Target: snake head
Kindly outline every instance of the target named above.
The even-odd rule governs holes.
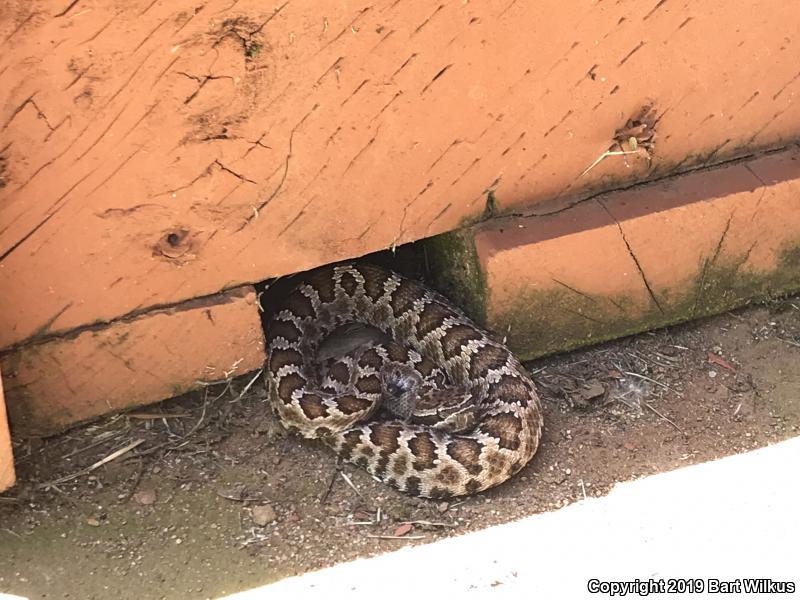
[[[395,416],[404,420],[408,420],[414,411],[422,380],[419,374],[405,365],[394,363],[385,366],[381,371],[382,406]]]

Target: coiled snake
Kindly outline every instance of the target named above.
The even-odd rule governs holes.
[[[537,451],[542,425],[541,407],[534,385],[524,368],[506,347],[489,336],[443,296],[410,279],[375,266],[346,264],[315,271],[293,289],[270,318],[267,328],[268,363],[265,372],[272,407],[285,427],[307,438],[321,438],[345,460],[359,465],[381,480],[409,494],[432,498],[446,498],[475,493],[502,483],[519,471]],[[330,334],[353,323],[362,323],[382,332],[383,340],[330,359],[321,355],[322,346]]]

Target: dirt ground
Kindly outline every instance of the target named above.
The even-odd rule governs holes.
[[[324,445],[287,436],[269,412],[261,379],[250,376],[212,386],[201,392],[83,426],[54,438],[15,441],[19,484],[0,498],[0,591],[32,598],[212,598],[337,563],[460,534],[607,493],[616,483],[767,445],[800,433],[800,296],[535,362],[529,365],[542,393],[546,427],[542,447],[529,466],[505,485],[471,498],[446,504],[410,498],[393,491],[351,465],[340,466]]]

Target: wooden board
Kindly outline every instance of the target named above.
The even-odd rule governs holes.
[[[0,376],[0,493],[14,485],[15,481],[15,473],[13,461],[13,455],[4,397],[2,381]]]
[[[800,149],[796,148],[713,170],[672,177],[659,183],[606,194],[551,216],[502,219],[472,228],[475,251],[485,289],[484,318],[490,328],[506,335],[509,346],[522,358],[531,358],[725,311],[755,299],[800,290]]]
[[[5,379],[9,414],[16,435],[44,435],[56,432],[78,422],[100,415],[174,396],[199,387],[202,383],[240,375],[260,368],[264,360],[263,335],[256,303],[256,295],[252,288],[241,288],[217,296],[151,312],[135,319],[87,329],[69,336],[23,347],[0,356],[0,361]]]
[[[511,209],[554,197],[567,200],[583,193],[726,158],[760,146],[774,146],[799,136],[800,114],[797,50],[800,34],[796,6],[790,2],[704,0],[687,4],[661,0],[642,2],[395,1],[307,2],[248,0],[130,0],[7,0],[0,19],[0,347],[120,317],[435,234],[483,214],[491,190],[498,208]],[[581,175],[610,145],[617,129],[650,102],[659,116],[654,159],[610,157]]]

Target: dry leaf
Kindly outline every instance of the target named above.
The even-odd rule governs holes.
[[[156,499],[156,491],[153,489],[144,489],[136,492],[133,496],[134,501],[141,505],[147,506],[155,503]]]
[[[601,383],[594,381],[584,385],[582,389],[579,392],[584,401],[589,401],[594,400],[605,395],[605,388]]]
[[[730,363],[723,358],[713,353],[708,352],[708,363],[717,365],[729,370],[734,373],[736,370]]]
[[[254,506],[252,509],[252,519],[255,524],[262,527],[276,520],[277,514],[271,505],[263,505],[261,506]]]
[[[399,537],[405,536],[412,531],[413,527],[412,523],[404,523],[396,528],[393,535]]]

